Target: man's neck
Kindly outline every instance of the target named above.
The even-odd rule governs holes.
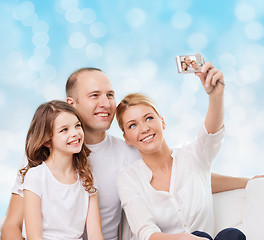
[[[92,145],[97,144],[103,141],[106,135],[106,132],[104,131],[100,132],[96,132],[86,131],[85,143],[89,145]]]

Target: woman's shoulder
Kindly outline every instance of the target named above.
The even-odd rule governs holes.
[[[142,181],[145,182],[145,180],[150,179],[151,179],[152,175],[152,173],[148,167],[146,165],[142,159],[138,159],[137,161],[130,165],[122,168],[121,169],[119,172],[117,181],[118,185],[122,185],[127,186],[130,184],[137,185],[141,183]]]

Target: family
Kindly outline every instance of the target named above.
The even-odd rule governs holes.
[[[52,240],[96,239],[117,240],[122,208],[135,239],[144,240],[168,239],[193,240],[197,239],[240,240],[247,238],[240,230],[233,228],[224,229],[213,237],[213,224],[212,193],[245,187],[249,179],[229,177],[211,173],[211,165],[219,150],[224,136],[224,91],[225,87],[223,74],[210,63],[206,62],[199,73],[194,74],[199,78],[209,99],[208,111],[195,140],[180,147],[169,147],[164,139],[163,132],[166,127],[165,122],[154,103],[148,96],[138,93],[128,94],[116,107],[115,94],[110,81],[102,70],[95,68],[82,68],[71,74],[66,83],[66,101],[53,100],[40,105],[34,115],[27,134],[25,147],[26,159],[18,174],[12,193],[6,218],[2,230],[1,240],[33,239],[38,240]],[[105,133],[110,127],[115,115],[125,141]]]

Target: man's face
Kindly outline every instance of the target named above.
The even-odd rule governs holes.
[[[185,61],[185,62],[188,67],[191,63],[191,59],[188,57],[186,57],[184,61]]]
[[[103,72],[97,71],[86,71],[79,74],[77,81],[75,97],[73,105],[78,110],[82,117],[86,128],[87,132],[103,132],[110,128],[115,112],[116,108],[116,104],[114,94],[111,83],[107,77]]]

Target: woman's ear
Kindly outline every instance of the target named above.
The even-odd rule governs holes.
[[[166,127],[165,121],[162,117],[161,119],[162,123],[162,127],[164,131]]]
[[[131,145],[132,145],[127,138],[124,132],[123,135],[124,139],[126,143],[126,144]]]
[[[51,141],[49,139],[47,142],[43,144],[45,147],[50,148],[51,146]]]

